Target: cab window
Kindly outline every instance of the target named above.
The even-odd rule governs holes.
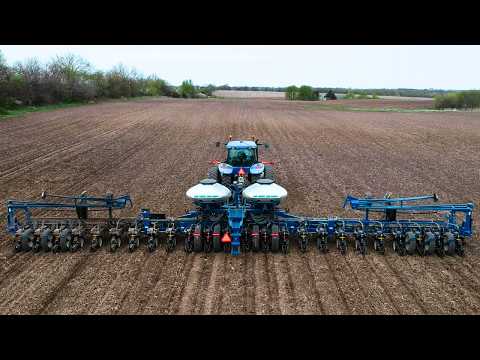
[[[228,152],[227,163],[233,166],[249,166],[253,165],[256,161],[255,156],[255,149],[250,149],[246,148],[244,149],[229,149]]]

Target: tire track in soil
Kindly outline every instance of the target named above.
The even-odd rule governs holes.
[[[256,314],[256,306],[255,295],[257,292],[255,285],[255,257],[250,252],[243,255],[244,262],[243,267],[244,271],[243,274],[244,284],[243,282],[245,303],[244,305],[246,314]]]
[[[188,254],[182,251],[176,251],[171,253],[164,267],[165,269],[157,284],[151,292],[151,296],[143,312],[150,314],[176,314],[178,310],[187,282],[187,278],[191,270],[195,258],[199,254],[192,253]]]
[[[422,285],[418,286],[414,276],[408,271],[405,271],[405,265],[398,262],[406,259],[403,257],[395,256],[396,254],[390,257],[386,256],[382,259],[389,268],[396,276],[407,290],[412,298],[418,305],[421,309],[424,314],[432,314],[432,309],[438,308],[435,303],[428,299],[432,294],[425,293],[426,290]]]
[[[37,163],[45,162],[50,160],[57,155],[65,152],[70,153],[75,150],[77,151],[82,150],[86,145],[91,143],[95,144],[96,140],[104,138],[108,140],[108,136],[118,134],[127,133],[129,129],[134,128],[138,124],[142,123],[143,119],[135,122],[126,127],[112,129],[103,133],[98,134],[94,136],[87,138],[87,140],[73,145],[69,144],[63,147],[55,147],[56,150],[47,153],[43,155],[37,157],[33,159],[27,164],[16,167],[8,171],[4,171],[0,177],[0,180],[3,182],[6,178],[8,182],[14,179],[15,175],[23,171],[24,172],[32,168],[35,168]]]
[[[173,290],[169,299],[167,307],[169,309],[168,312],[170,314],[179,314],[179,307],[184,295],[188,285],[187,281],[189,276],[192,270],[193,264],[200,256],[200,254],[196,253],[189,254],[184,264],[183,270],[181,274],[180,278],[176,278],[173,286]]]
[[[146,253],[146,250],[142,252],[140,259],[141,265],[137,275],[133,282],[131,283],[129,291],[125,295],[119,308],[117,313],[128,314],[141,314],[147,305],[151,293],[160,280],[163,275],[162,271],[164,268],[170,255],[166,253],[163,249],[159,249],[153,254]]]
[[[98,303],[108,289],[112,281],[113,275],[115,272],[117,261],[117,254],[109,254],[110,256],[103,258],[102,250],[106,252],[106,249],[100,249],[93,253],[86,254],[87,260],[85,265],[75,275],[69,282],[68,287],[64,287],[62,291],[51,302],[49,306],[45,309],[45,313],[54,314],[91,314],[98,305]]]
[[[221,297],[223,296],[225,280],[226,260],[226,256],[222,253],[215,253],[212,266],[212,270],[208,282],[208,284],[205,296],[205,300],[202,309],[202,314],[213,314],[218,313],[219,303],[220,305],[222,301]]]
[[[278,254],[288,263],[289,277],[293,291],[296,308],[297,313],[304,314],[325,314],[320,294],[316,286],[316,285],[312,270],[306,258],[307,254],[301,253],[298,249],[294,248],[294,251],[287,254]]]
[[[376,256],[376,254],[368,254],[364,257],[360,255],[353,261],[347,257],[345,259],[356,278],[362,289],[362,293],[365,297],[370,299],[370,303],[372,307],[372,313],[376,314],[389,315],[398,313],[398,310],[387,291],[373,269],[369,265],[367,257]]]
[[[195,297],[194,307],[193,308],[192,313],[197,314],[202,314],[205,307],[205,304],[208,286],[211,279],[214,265],[214,259],[215,253],[204,254],[206,255],[203,259],[203,266],[200,275],[199,285],[196,290]]]
[[[348,303],[347,299],[343,290],[342,289],[333,269],[328,260],[329,257],[326,255],[321,256],[317,253],[314,257],[318,259],[322,259],[324,261],[328,271],[327,273],[333,282],[334,286],[331,291],[335,291],[333,289],[335,289],[338,295],[341,300],[341,304],[344,310],[345,311],[339,314],[345,314],[349,315],[353,313]],[[322,298],[328,298],[331,296],[331,292],[327,290],[327,295]],[[333,307],[331,313],[337,314],[336,311],[336,307]],[[336,304],[333,300],[331,304]]]
[[[340,290],[344,295],[344,299],[350,314],[370,314],[371,306],[362,289],[358,281],[351,281],[356,278],[349,266],[344,257],[350,254],[344,255],[332,252],[324,255],[325,257],[331,259],[330,265],[330,269],[333,271],[333,275],[337,280]]]
[[[245,302],[243,285],[244,281],[243,277],[244,269],[242,268],[243,262],[243,254],[239,257],[235,257],[228,254],[224,254],[227,260],[226,265],[226,275],[224,281],[224,293],[222,296],[219,311],[222,314],[242,314],[245,310]]]
[[[458,262],[458,258],[454,259],[452,258],[446,257],[442,260],[449,262],[447,263],[451,266],[448,268],[452,270],[457,274],[459,279],[471,290],[472,294],[480,300],[480,279],[477,273],[475,273],[470,264],[463,258],[462,261]]]
[[[92,310],[92,314],[97,315],[101,314],[116,313],[120,310],[122,303],[122,298],[124,299],[127,294],[127,290],[131,288],[132,278],[135,279],[135,274],[134,269],[138,275],[139,266],[131,266],[138,263],[142,264],[142,260],[128,253],[120,253],[117,260],[117,263],[122,263],[122,268],[117,268],[114,273],[113,278],[108,288],[99,300],[96,305]],[[123,250],[127,250],[124,247]]]
[[[448,265],[442,259],[435,257],[427,256],[420,259],[425,266],[426,273],[433,283],[437,284],[440,289],[437,293],[439,296],[443,293],[443,302],[451,303],[455,313],[464,314],[471,314],[475,312],[474,306],[476,306],[478,312],[478,295],[473,299],[467,288],[461,286],[458,278],[458,274],[452,272]],[[448,313],[453,313],[449,311]]]
[[[350,254],[346,254],[345,256],[341,256],[348,269],[347,274],[351,274],[350,275],[355,281],[357,285],[357,289],[361,295],[361,298],[365,299],[369,299],[371,294],[367,295],[367,294],[362,281],[360,281],[357,271],[353,269],[351,264],[350,255],[356,257],[356,255],[358,255],[353,252]],[[375,313],[375,305],[370,302],[369,301],[367,307],[371,310],[367,312],[369,313]],[[352,261],[358,260],[356,258]],[[366,308],[363,309],[366,310]]]
[[[0,308],[3,314],[7,309],[7,304],[11,305],[17,301],[27,291],[28,287],[34,281],[38,280],[35,276],[36,273],[43,273],[43,270],[49,269],[52,260],[45,256],[39,256],[34,263],[26,263],[29,265],[16,275],[5,279],[6,284],[3,284],[0,290]]]
[[[85,254],[78,262],[74,264],[72,268],[68,270],[67,276],[61,279],[61,281],[55,286],[50,291],[43,303],[40,309],[36,312],[37,315],[46,313],[49,306],[53,301],[70,282],[85,266],[89,256]]]
[[[9,267],[4,267],[4,271],[0,275],[0,288],[2,288],[4,282],[12,279],[19,275],[28,266],[32,265],[31,261],[32,257],[35,262],[40,258],[31,252],[28,253],[18,253],[14,254],[12,261]],[[5,260],[8,262],[8,259]]]
[[[366,257],[369,266],[382,286],[389,301],[394,307],[397,314],[422,314],[423,312],[415,303],[414,299],[405,299],[406,295],[410,295],[408,291],[399,291],[403,285],[391,271],[383,264],[378,262],[378,256],[374,256],[372,257]],[[404,309],[408,309],[408,311],[404,311]]]
[[[266,292],[267,298],[266,303],[268,306],[267,314],[282,314],[280,302],[278,294],[278,285],[275,273],[272,269],[272,261],[270,261],[268,255],[259,253],[259,258],[263,259],[262,273],[264,274],[264,278],[259,278],[259,283],[256,288],[262,287],[262,286],[266,288]]]
[[[273,296],[277,296],[281,314],[296,314],[297,310],[295,298],[293,282],[289,265],[285,258],[282,254],[277,254],[267,253],[266,256],[268,260],[268,270],[275,278],[276,291],[269,293]]]
[[[408,266],[412,271],[409,272],[414,278],[422,289],[429,294],[429,298],[431,298],[434,305],[441,313],[447,314],[452,312],[457,313],[462,313],[461,304],[454,301],[444,288],[444,286],[439,285],[437,281],[428,270],[427,259],[420,258],[415,255],[413,256],[406,256],[405,261],[408,265]],[[445,308],[445,306],[449,306],[449,308]]]
[[[300,255],[303,265],[300,269],[306,272],[308,278],[307,283],[308,281],[308,288],[314,293],[316,304],[316,311],[313,312],[313,314],[319,314],[323,315],[327,314],[323,301],[323,295],[318,285],[318,280],[317,282],[318,276],[315,278],[314,271],[309,262],[308,255],[306,254],[302,254]],[[303,315],[306,311],[301,311]]]
[[[41,291],[45,286],[46,288],[55,287],[56,282],[62,282],[62,277],[57,277],[58,273],[62,273],[61,269],[70,262],[75,263],[76,258],[66,257],[64,256],[57,269],[51,266],[49,259],[45,258],[45,262],[40,267],[32,269],[26,273],[22,280],[21,285],[15,288],[15,292],[6,290],[8,295],[1,296],[4,300],[0,306],[3,309],[11,313],[23,313],[26,308],[28,313],[36,313],[42,306],[43,302],[41,299],[46,296],[48,299],[48,293],[47,295]],[[18,288],[24,288],[19,294],[17,291]],[[36,273],[41,272],[42,276],[38,277]],[[64,275],[68,276],[69,273],[67,269]],[[4,307],[5,303],[9,305],[5,309]],[[47,286],[44,285],[46,282]]]
[[[176,309],[175,313],[182,314],[191,314],[194,312],[200,285],[202,284],[203,273],[206,267],[206,263],[209,259],[207,255],[203,253],[194,253],[194,258],[193,263],[189,271],[188,275],[185,279],[185,284],[182,292],[182,296],[179,299],[178,309]]]
[[[138,282],[139,278],[142,273],[142,269],[144,265],[144,261],[139,261],[140,263],[134,275],[132,282],[127,285],[127,288],[125,292],[120,297],[120,298],[119,304],[114,314],[123,314],[122,311],[123,308],[127,298],[130,294],[132,290],[134,284]]]
[[[465,309],[465,313],[480,314],[480,288],[479,283],[472,278],[472,274],[467,272],[465,267],[456,268],[457,263],[452,263],[448,257],[441,259],[430,259],[427,261],[433,261],[441,264],[444,270],[438,269],[443,275],[442,278],[448,278],[450,292],[454,294],[455,297],[459,298]],[[433,270],[436,270],[434,265],[432,265]],[[447,264],[444,264],[446,260]]]

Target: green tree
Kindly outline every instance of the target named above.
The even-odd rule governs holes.
[[[296,100],[298,96],[298,88],[294,85],[287,87],[285,91],[285,98],[288,100]]]
[[[301,100],[318,100],[318,92],[316,95],[312,87],[305,85],[304,85],[300,87],[298,91],[298,99]]]
[[[196,90],[191,80],[184,80],[178,90],[179,95],[184,98],[194,98],[196,94]]]

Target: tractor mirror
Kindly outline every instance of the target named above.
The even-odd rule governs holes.
[[[265,148],[266,149],[267,149],[271,146],[267,143],[264,144]]]
[[[216,147],[220,147],[220,143],[218,140],[215,145]]]

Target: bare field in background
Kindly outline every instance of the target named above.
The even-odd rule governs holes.
[[[361,196],[368,192],[380,197],[387,191],[400,195],[439,193],[441,201],[456,202],[473,201],[478,206],[480,197],[480,114],[471,112],[441,113],[374,113],[305,109],[304,103],[273,100],[197,100],[159,99],[109,103],[30,114],[0,121],[0,200],[3,205],[8,198],[38,199],[42,189],[55,193],[77,194],[85,190],[90,194],[104,194],[111,189],[115,194],[130,193],[135,208],[122,210],[119,215],[135,216],[142,207],[177,216],[190,206],[184,192],[207,174],[210,159],[223,159],[224,149],[215,147],[215,142],[224,140],[230,133],[236,138],[255,135],[272,146],[260,157],[274,162],[278,182],[290,192],[285,205],[294,213],[315,216],[359,216],[340,207],[348,193]],[[4,231],[6,208],[0,207],[0,314],[358,314],[480,314],[480,247],[477,236],[466,246],[466,257],[400,257],[393,253],[388,240],[386,256],[376,255],[371,249],[365,258],[354,254],[351,241],[347,256],[341,256],[330,243],[330,253],[323,255],[311,245],[305,255],[294,247],[289,255],[250,253],[235,257],[221,253],[185,254],[180,244],[175,252],[168,254],[161,248],[149,255],[144,245],[131,255],[125,247],[112,254],[105,248],[91,254],[87,249],[77,253],[14,253],[12,239]],[[476,208],[474,225],[480,220]]]
[[[272,98],[278,98],[285,99],[285,92],[256,91],[246,91],[224,90],[216,90],[213,94],[218,97],[233,98],[265,98],[263,99]]]

